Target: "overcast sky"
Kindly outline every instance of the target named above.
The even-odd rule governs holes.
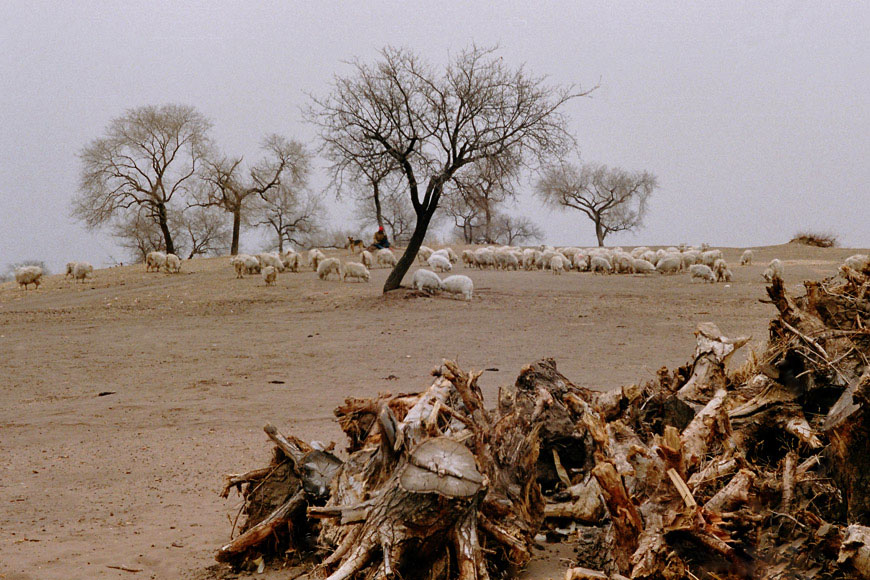
[[[384,45],[409,47],[437,66],[468,44],[499,45],[505,61],[548,76],[554,84],[602,85],[591,98],[572,101],[568,109],[584,160],[654,172],[660,179],[644,229],[633,235],[611,236],[608,244],[710,243],[714,245],[749,246],[783,243],[801,228],[834,232],[845,246],[870,246],[870,2],[733,2],[350,2],[176,2],[3,1],[0,8],[0,268],[22,259],[42,259],[55,269],[68,260],[85,259],[99,265],[125,257],[108,235],[88,232],[68,216],[80,168],[77,153],[129,107],[176,102],[195,106],[214,122],[213,136],[226,152],[256,159],[261,137],[274,131],[315,145],[315,132],[303,123],[300,108],[307,103],[306,93],[324,94],[334,74],[347,74],[349,59],[373,60]],[[533,216],[553,244],[594,244],[593,224],[580,215],[542,210],[527,186],[513,210]],[[334,209],[335,225],[347,220],[347,209]]]

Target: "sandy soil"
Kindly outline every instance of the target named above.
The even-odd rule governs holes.
[[[555,357],[561,371],[578,384],[602,390],[648,379],[663,365],[673,368],[689,360],[694,344],[692,332],[701,321],[714,321],[726,335],[752,334],[754,348],[762,347],[773,307],[758,301],[765,296],[761,270],[773,256],[784,260],[787,284],[832,275],[851,250],[784,246],[756,248],[754,266],[735,267],[732,285],[691,283],[688,276],[600,276],[572,273],[557,277],[544,272],[471,272],[477,289],[472,303],[444,298],[410,298],[407,293],[379,294],[388,270],[374,270],[371,284],[322,282],[311,272],[279,275],[277,287],[266,287],[259,276],[236,280],[226,257],[185,262],[182,275],[146,274],[141,265],[96,271],[94,279],[82,285],[51,275],[39,291],[22,292],[12,282],[0,286],[0,577],[5,580],[88,578],[210,578],[213,551],[227,540],[239,500],[218,498],[223,474],[259,467],[267,463],[271,447],[261,428],[268,421],[305,439],[344,441],[331,412],[345,397],[420,390],[429,384],[429,371],[445,357],[457,360],[466,368],[490,368],[481,381],[491,402],[498,386],[514,380],[521,366],[544,356]],[[549,546],[523,575],[528,578],[560,577],[571,547]],[[727,261],[736,265],[740,250],[725,250]],[[283,578],[287,575],[271,571],[259,578]]]

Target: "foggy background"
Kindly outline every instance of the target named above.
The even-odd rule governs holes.
[[[556,84],[602,85],[591,97],[572,101],[566,108],[584,160],[655,173],[661,184],[652,197],[645,227],[635,234],[611,234],[608,245],[702,243],[724,246],[752,246],[785,243],[801,228],[834,233],[843,246],[869,246],[870,120],[870,3],[751,3],[575,2],[500,2],[497,7],[461,2],[124,2],[6,2],[0,6],[0,266],[28,259],[44,260],[54,273],[68,260],[88,260],[98,267],[129,258],[106,233],[90,232],[70,218],[70,202],[76,191],[80,167],[77,153],[130,107],[175,103],[193,105],[214,123],[212,135],[222,151],[255,161],[263,135],[275,132],[317,147],[314,129],[303,123],[300,109],[308,103],[307,93],[326,94],[333,76],[349,74],[348,59],[372,62],[384,45],[407,46],[440,69],[452,54],[471,44],[500,46],[500,54],[511,67],[521,65]],[[577,211],[550,212],[531,195],[531,184],[525,181],[517,204],[507,211],[528,214],[545,232],[549,244],[595,245],[593,223]],[[329,226],[351,225],[349,203],[338,205],[329,194]],[[261,237],[243,229],[241,250],[257,251]],[[327,186],[321,161],[310,184],[316,192]]]

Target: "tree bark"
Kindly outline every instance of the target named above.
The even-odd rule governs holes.
[[[430,210],[424,210],[422,214],[418,214],[417,222],[413,233],[409,241],[407,248],[386,280],[383,291],[386,293],[399,288],[403,278],[414,261],[425,237],[431,219],[437,207],[437,205]]]
[[[233,223],[231,247],[230,252],[233,256],[238,254],[239,240],[241,216],[241,206],[232,211],[233,217]]]
[[[606,232],[601,220],[601,216],[597,216],[597,219],[595,219],[595,226],[597,239],[599,248],[604,246],[604,240],[606,236]]]
[[[165,204],[158,204],[158,220],[164,239],[166,252],[174,254],[175,252],[172,236],[168,226],[168,221]]]
[[[373,197],[375,205],[376,213],[376,218],[379,228],[384,227],[381,204],[379,194],[379,185],[377,182],[373,184]],[[395,240],[395,236],[393,239]]]

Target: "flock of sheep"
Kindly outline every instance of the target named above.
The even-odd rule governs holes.
[[[719,249],[683,246],[655,250],[642,246],[626,251],[621,248],[590,248],[542,246],[524,249],[510,246],[486,247],[462,251],[461,262],[467,268],[509,270],[550,270],[555,276],[571,270],[604,274],[675,274],[687,271],[692,279],[711,283],[732,281],[732,272]],[[380,249],[373,253],[363,249],[358,260],[342,262],[337,258],[329,258],[319,249],[313,249],[304,254],[291,250],[282,253],[238,254],[231,259],[237,278],[255,274],[261,275],[266,285],[275,285],[278,273],[286,271],[297,272],[304,266],[316,271],[322,281],[334,276],[338,281],[353,280],[369,283],[371,267],[395,267],[397,259],[391,249]],[[420,263],[427,265],[430,269],[419,269],[411,276],[414,289],[433,293],[444,292],[470,300],[473,295],[473,281],[465,275],[450,275],[443,279],[437,274],[450,272],[460,263],[460,257],[450,246],[437,250],[421,245],[417,256]],[[154,251],[147,254],[145,260],[146,272],[180,273],[183,261],[175,254]],[[15,281],[26,289],[31,283],[38,288],[44,272],[40,266],[23,266],[15,270]],[[66,276],[80,282],[93,275],[93,266],[87,262],[71,262],[66,265]],[[783,275],[783,263],[778,259],[773,259],[762,274],[766,282]],[[870,256],[857,254],[845,259],[845,265],[859,271],[870,263]],[[753,250],[744,250],[739,265],[751,265],[753,257]]]

